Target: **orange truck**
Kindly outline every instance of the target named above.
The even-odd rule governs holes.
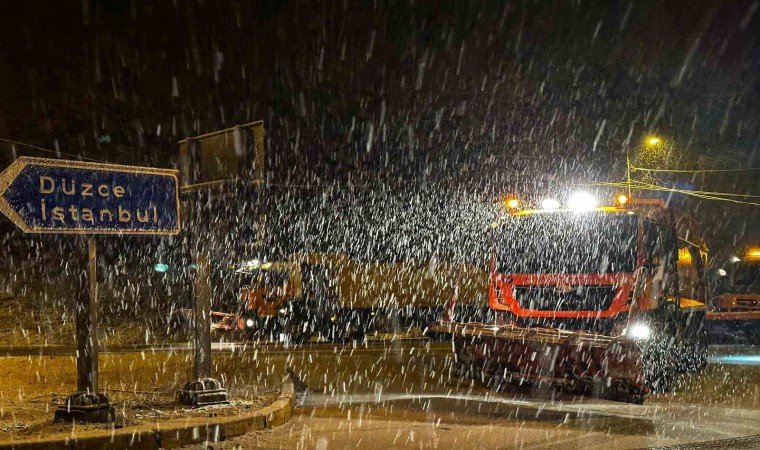
[[[717,341],[748,340],[755,342],[760,338],[760,246],[746,246],[729,259],[728,263],[724,268],[718,269],[718,277],[716,281],[710,310],[707,315],[713,339]]]
[[[444,320],[430,325],[431,332],[451,335],[460,374],[493,382],[550,382],[572,391],[617,400],[641,403],[648,392],[670,390],[676,370],[699,371],[706,363],[707,338],[704,325],[707,299],[706,267],[707,252],[695,223],[686,216],[679,216],[659,199],[631,199],[624,195],[617,196],[615,206],[600,207],[589,193],[578,193],[568,199],[565,207],[553,199],[544,200],[540,209],[520,209],[516,198],[509,201],[509,213],[497,223],[492,224],[491,264],[488,303],[496,319],[490,324],[457,322],[453,299]]]
[[[287,260],[271,262],[255,259],[230,267],[235,273],[231,284],[236,295],[235,300],[226,304],[227,313],[212,312],[213,329],[223,331],[245,330],[247,334],[299,342],[307,341],[313,337],[338,341],[360,339],[367,333],[404,331],[417,324],[424,325],[439,314],[454,288],[454,279],[458,280],[458,288],[469,301],[460,302],[460,310],[467,310],[472,317],[480,313],[487,303],[487,273],[483,268],[431,261],[421,264],[415,261],[388,262],[358,261],[339,253],[292,254]]]
[[[263,337],[278,338],[281,333],[292,332],[291,327],[297,326],[296,322],[289,320],[294,304],[302,302],[302,281],[300,264],[288,261],[269,262],[254,259],[231,267],[234,272],[232,284],[238,298],[233,303],[237,310],[227,313],[212,311],[212,330],[229,331],[243,331],[247,334]]]

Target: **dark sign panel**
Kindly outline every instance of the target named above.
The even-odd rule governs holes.
[[[264,177],[264,125],[262,120],[202,135],[188,138],[179,142],[180,167],[182,174],[182,183],[183,191],[199,188],[232,180],[239,180],[251,182],[262,182]]]
[[[27,157],[20,157],[0,175],[0,211],[26,233],[126,234],[165,235],[176,235],[180,230],[178,187],[178,171],[173,170]]]

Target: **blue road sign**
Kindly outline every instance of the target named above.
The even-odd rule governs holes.
[[[173,235],[180,233],[178,185],[178,171],[163,169],[27,157],[20,157],[0,174],[0,210],[25,233],[118,234]]]

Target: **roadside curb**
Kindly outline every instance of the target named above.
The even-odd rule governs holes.
[[[34,345],[0,346],[0,357],[55,356],[68,356],[76,354],[76,346],[51,344],[49,345]],[[193,347],[184,343],[168,343],[164,344],[112,345],[100,345],[99,354],[120,354],[144,351],[155,352],[193,352]],[[212,342],[213,351],[225,351],[252,345],[265,348],[269,351],[282,351],[292,349],[278,344],[269,344],[251,341],[232,341],[228,342]],[[430,341],[427,336],[395,336],[379,337],[372,336],[367,339],[369,346],[376,346],[417,341],[421,342]],[[329,341],[321,341],[302,344],[298,348],[315,348],[326,347],[337,344]]]
[[[244,415],[227,417],[194,417],[175,419],[148,425],[141,425],[103,432],[97,434],[74,437],[20,440],[16,442],[0,442],[0,450],[21,450],[45,448],[46,450],[97,449],[124,448],[144,450],[169,449],[206,442],[218,442],[253,431],[262,430],[282,425],[289,421],[292,415],[295,394],[293,382],[289,374],[283,378],[282,390],[278,399],[268,406]]]

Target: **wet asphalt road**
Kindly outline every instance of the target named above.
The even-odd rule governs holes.
[[[461,380],[451,373],[451,349],[449,344],[423,341],[399,341],[366,349],[361,346],[332,346],[332,351],[294,350],[287,355],[288,363],[310,388],[296,415],[289,424],[274,430],[249,435],[218,444],[213,448],[360,448],[377,449],[400,448],[642,448],[722,441],[719,447],[754,448],[760,441],[752,436],[760,435],[760,361],[754,348],[715,348],[710,365],[700,374],[680,375],[675,393],[650,397],[643,406],[557,394],[546,389],[510,386],[499,393],[470,380]]]
[[[675,392],[667,395],[649,396],[643,406],[558,394],[547,389],[512,386],[497,392],[470,380],[461,380],[453,373],[450,343],[411,339],[339,345],[324,343],[286,349],[280,345],[234,344],[214,344],[214,351],[229,353],[240,359],[240,367],[260,367],[265,360],[269,373],[284,373],[288,366],[308,388],[291,422],[279,428],[213,444],[213,448],[366,448],[373,449],[404,448],[639,448],[722,441],[718,448],[756,448],[760,439],[749,437],[760,435],[760,349],[744,347],[719,347],[712,349],[711,362],[701,374],[679,375]],[[72,348],[16,348],[11,352],[69,354]],[[156,351],[189,351],[187,346],[152,348]],[[110,350],[120,352],[135,351],[125,348]],[[0,349],[0,354],[9,354],[9,349]]]

